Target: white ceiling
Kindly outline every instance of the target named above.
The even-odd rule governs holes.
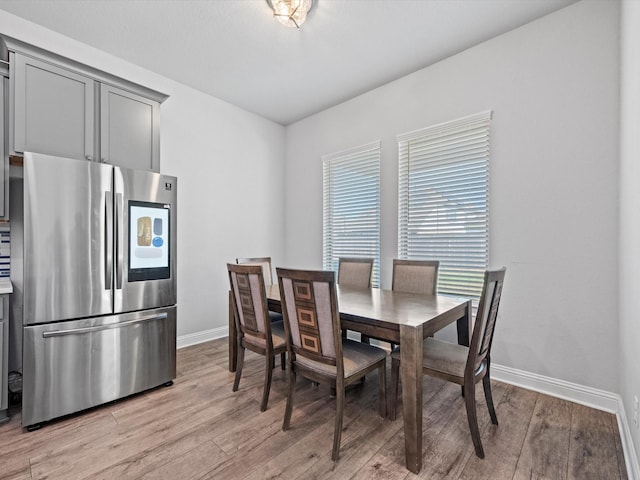
[[[0,0],[0,9],[14,14],[282,124],[286,125],[354,97],[568,5],[576,0],[315,0],[307,21],[299,31],[282,26],[274,18],[265,0]]]

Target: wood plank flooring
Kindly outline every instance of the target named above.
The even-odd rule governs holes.
[[[227,371],[227,339],[222,339],[178,350],[178,375],[173,386],[163,387],[46,424],[40,430],[29,433],[21,429],[19,408],[12,408],[12,421],[0,427],[0,479],[253,479],[400,479],[554,479],[627,479],[615,415],[494,381],[494,399],[500,426],[491,425],[482,393],[478,395],[479,416],[486,459],[475,457],[459,387],[425,376],[423,420],[424,425],[423,470],[416,476],[404,467],[404,441],[400,405],[397,421],[382,420],[377,413],[377,374],[370,374],[364,384],[348,390],[340,460],[336,464],[331,461],[335,401],[326,389],[299,378],[290,431],[281,431],[285,403],[286,373],[275,366],[268,411],[259,413],[264,360],[248,351],[239,391],[232,393],[233,374]]]

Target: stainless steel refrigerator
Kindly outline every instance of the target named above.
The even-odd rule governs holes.
[[[38,427],[41,422],[72,413],[164,384],[170,384],[176,375],[176,178],[155,173],[131,170],[110,165],[25,152],[23,188],[22,316],[23,359],[22,425],[30,429]]]

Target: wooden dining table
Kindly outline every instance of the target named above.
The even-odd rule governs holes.
[[[472,305],[470,300],[445,296],[402,293],[377,288],[359,289],[337,285],[338,303],[342,328],[358,332],[367,336],[392,342],[401,346],[401,374],[406,467],[416,474],[422,469],[422,444],[423,374],[422,369],[423,339],[456,321],[458,344],[469,346],[470,322]],[[229,325],[229,370],[235,372],[236,352],[236,333],[232,301],[230,296]],[[277,284],[265,287],[270,311],[281,312],[280,295],[279,286]]]

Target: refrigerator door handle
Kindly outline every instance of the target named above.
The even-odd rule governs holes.
[[[113,193],[108,190],[105,194],[105,290],[112,290],[113,260]]]
[[[89,327],[61,330],[54,330],[42,332],[42,337],[45,338],[79,334],[90,333],[129,326],[154,320],[162,320],[167,318],[167,313],[160,314],[157,314],[145,316],[140,318],[123,322]]]
[[[114,222],[116,231],[116,289],[122,289],[123,265],[123,259],[124,255],[123,250],[124,242],[123,238],[124,230],[123,220],[124,222],[123,199],[123,195],[120,193],[116,193],[116,203],[115,218]]]

